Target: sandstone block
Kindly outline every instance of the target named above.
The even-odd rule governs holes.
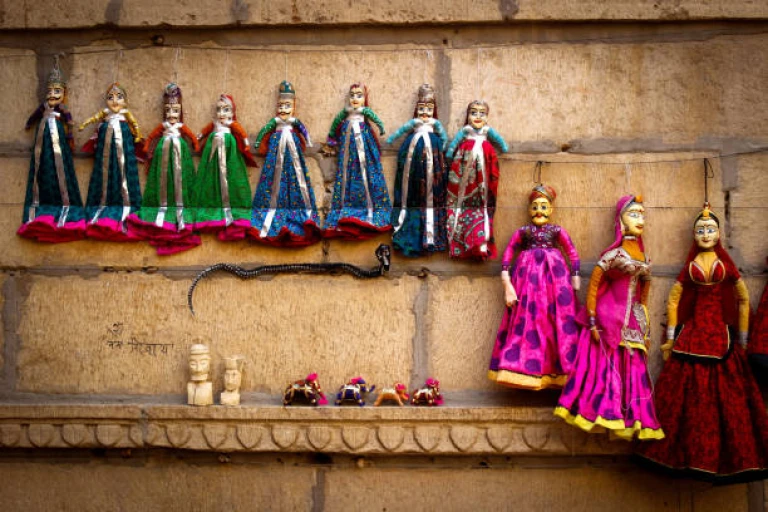
[[[0,142],[15,145],[33,145],[35,125],[27,132],[23,129],[28,118],[39,105],[43,98],[39,96],[39,87],[37,71],[37,61],[35,53],[31,50],[12,48],[5,48],[0,50],[0,58],[3,64],[0,70],[0,81],[7,92],[0,97],[0,109],[4,114],[5,122],[0,123]]]

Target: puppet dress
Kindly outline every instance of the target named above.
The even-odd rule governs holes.
[[[650,263],[634,259],[624,245],[627,241],[605,252],[597,264],[604,273],[597,292],[596,324],[601,336],[600,342],[594,341],[586,321],[586,313],[582,311],[577,319],[585,326],[580,333],[576,359],[554,413],[570,424],[589,432],[601,432],[607,429],[620,438],[630,440],[634,437],[642,440],[663,438],[664,434],[655,412],[652,383],[646,365],[649,316],[646,308],[639,300],[643,287],[649,285]]]
[[[157,248],[158,254],[165,255],[179,252],[201,245],[200,237],[193,232],[194,219],[194,209],[189,206],[193,201],[192,194],[195,187],[195,170],[190,147],[197,149],[197,143],[194,133],[186,126],[181,123],[162,122],[147,138],[145,147],[152,156],[142,202],[142,207],[138,212],[129,216],[128,221],[133,231]]]
[[[768,282],[763,291],[752,325],[751,337],[748,350],[750,360],[755,364],[756,372],[768,372]],[[758,373],[758,375],[763,375],[763,373]]]
[[[446,205],[447,209],[447,228],[449,243],[449,254],[451,258],[487,260],[497,257],[497,251],[493,236],[493,221],[499,178],[499,166],[496,150],[487,139],[489,127],[485,126],[479,131],[465,129],[466,134],[455,153],[448,176]]]
[[[139,210],[142,200],[138,174],[138,162],[135,151],[134,135],[126,115],[128,111],[124,109],[117,113],[105,109],[103,120],[99,125],[95,136],[82,149],[86,152],[94,152],[94,165],[90,180],[86,206],[87,223],[86,236],[92,239],[111,241],[137,241],[141,238],[133,231],[125,221],[129,215]]]
[[[35,145],[30,165],[25,198],[22,224],[16,233],[20,236],[44,242],[65,242],[84,238],[86,229],[84,209],[69,143],[69,138],[64,124],[71,124],[71,114],[58,106],[51,108],[44,103],[32,115],[27,122],[27,128],[39,120],[35,133]]]
[[[446,172],[444,155],[442,149],[445,144],[445,133],[439,121],[424,122],[418,118],[405,124],[403,128],[412,130],[399,149],[395,182],[391,223],[393,227],[392,241],[394,248],[406,256],[416,257],[435,252],[445,251],[448,247],[446,229]],[[391,137],[396,140],[400,134],[400,130]]]
[[[660,420],[666,434],[665,440],[641,445],[636,451],[643,461],[684,476],[722,483],[757,480],[768,477],[768,418],[759,388],[750,370],[745,351],[735,342],[738,338],[736,322],[726,323],[727,309],[735,304],[734,287],[739,278],[738,271],[716,259],[709,276],[692,260],[677,277],[683,288],[680,318],[681,325],[669,360],[665,363],[655,387],[655,396]]]
[[[252,166],[257,166],[245,149],[248,144],[245,132],[241,125],[235,121],[226,125],[217,121],[208,125],[203,131],[203,137],[207,137],[197,171],[195,201],[195,230],[216,233],[220,240],[243,240],[251,224],[251,202],[252,196],[247,172],[246,163]]]
[[[520,298],[514,306],[506,308],[498,332],[492,354],[488,377],[499,384],[534,390],[563,386],[576,358],[580,328],[576,321],[578,303],[570,281],[571,273],[562,253],[567,254],[574,272],[579,270],[579,258],[571,239],[562,227],[551,224],[537,226],[530,224],[516,231],[503,254],[502,269],[508,269],[511,282]],[[520,253],[512,266],[511,262],[515,253]]]
[[[298,119],[290,118],[285,121],[276,116],[264,129],[269,136],[267,144],[266,157],[252,205],[251,229],[247,232],[251,238],[265,244],[282,247],[297,247],[306,246],[318,242],[321,238],[320,222],[313,191],[303,153],[304,146],[309,139],[307,130]],[[260,133],[257,145],[264,135]]]
[[[381,164],[379,146],[372,130],[365,117],[375,116],[369,108],[350,109],[337,129],[332,128],[329,140],[337,149],[337,170],[332,197],[332,203],[323,228],[323,236],[329,238],[338,238],[352,240],[364,240],[390,230],[391,204]]]

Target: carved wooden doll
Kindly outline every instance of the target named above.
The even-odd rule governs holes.
[[[85,236],[85,213],[72,157],[73,135],[73,118],[66,106],[66,83],[57,62],[48,78],[46,86],[46,98],[27,120],[26,129],[36,126],[34,147],[31,159],[24,206],[23,222],[17,232],[19,236],[46,242],[63,242],[81,239]]]
[[[489,108],[486,102],[474,101],[468,105],[465,125],[455,137],[446,153],[446,157],[452,160],[448,177],[447,194],[447,227],[449,243],[449,254],[451,258],[484,260],[496,257],[496,248],[493,236],[493,219],[496,203],[499,175],[499,168],[495,144],[503,154],[508,151],[507,144],[499,134],[487,124]]]
[[[303,153],[306,145],[312,146],[309,133],[301,121],[295,117],[296,95],[292,85],[285,81],[280,84],[276,116],[267,123],[258,134],[255,144],[258,148],[258,153],[266,158],[257,189],[253,201],[252,224],[249,234],[254,240],[271,245],[296,247],[309,245],[320,240],[321,233],[315,199]]]
[[[147,181],[144,192],[141,209],[129,217],[128,221],[133,230],[157,249],[158,254],[172,254],[200,245],[200,237],[193,232],[194,218],[194,210],[191,206],[195,180],[195,173],[192,151],[198,151],[198,144],[195,135],[183,122],[182,91],[176,84],[171,83],[166,86],[163,96],[163,106],[164,122],[158,125],[149,135],[144,145],[144,153],[150,156]]]
[[[447,135],[437,116],[437,107],[434,90],[428,83],[419,87],[417,104],[414,110],[414,117],[387,139],[388,144],[407,134],[398,154],[398,165],[394,188],[392,217],[393,233],[393,247],[407,256],[418,256],[447,249],[445,221],[446,170],[444,163],[444,151],[447,145]]]

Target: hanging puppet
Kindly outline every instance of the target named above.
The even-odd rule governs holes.
[[[198,167],[196,182],[196,229],[205,232],[215,232],[220,240],[242,240],[250,226],[252,196],[246,166],[258,167],[250,152],[250,147],[246,131],[237,120],[236,106],[231,95],[222,94],[218,99],[215,108],[215,119],[204,128],[200,136],[201,140],[205,140],[203,152]]]
[[[616,206],[614,243],[603,252],[591,276],[587,294],[588,320],[580,335],[576,359],[554,413],[570,423],[588,432],[598,432],[608,429],[619,438],[647,440],[664,438],[664,433],[656,417],[653,399],[653,390],[646,363],[649,340],[649,318],[647,308],[650,286],[650,263],[645,254],[642,237],[644,226],[644,209],[641,197],[628,195],[621,198]]]
[[[160,124],[150,133],[145,142],[143,152],[151,157],[141,209],[127,219],[133,231],[157,248],[157,252],[162,255],[175,253],[200,245],[200,237],[193,232],[194,218],[194,210],[190,206],[194,189],[195,173],[192,151],[198,151],[198,144],[195,135],[183,122],[182,92],[178,85],[171,83],[166,86],[163,95],[163,108],[164,122]]]
[[[96,131],[82,150],[88,153],[94,153],[94,165],[90,180],[86,204],[87,222],[87,236],[94,239],[114,241],[135,241],[141,239],[127,227],[126,218],[141,207],[141,193],[138,175],[137,158],[134,144],[140,142],[142,138],[137,121],[127,107],[127,92],[117,83],[112,83],[105,93],[106,107],[79,126],[80,130],[93,123],[98,123]]]
[[[655,399],[662,425],[667,435],[664,441],[640,445],[637,452],[645,461],[682,475],[720,483],[739,482],[763,479],[768,475],[768,416],[758,387],[747,362],[746,351],[749,317],[749,294],[736,266],[720,242],[720,220],[706,205],[693,224],[694,241],[685,264],[668,296],[666,343],[661,347],[666,361],[655,388]]]
[[[578,343],[579,328],[575,319],[578,305],[574,290],[579,290],[579,272],[580,264],[578,254],[565,229],[550,222],[556,191],[548,186],[540,185],[535,187],[529,196],[529,212],[531,223],[517,230],[511,239],[503,255],[501,277],[507,306],[495,342],[488,375],[491,380],[513,387],[538,390],[549,387],[562,387],[575,360]]]
[[[766,283],[755,316],[752,330],[751,341],[749,345],[749,356],[751,360],[755,365],[756,371],[756,375],[764,375],[768,376],[768,283]],[[768,258],[766,258],[766,265],[768,265]]]
[[[448,249],[445,227],[445,200],[446,174],[443,155],[447,144],[447,135],[437,116],[437,108],[434,89],[428,84],[423,84],[418,91],[418,98],[413,117],[386,140],[390,144],[407,134],[398,154],[398,164],[393,198],[394,206],[391,219],[393,227],[393,247],[407,256],[416,256]]]
[[[503,154],[508,151],[508,146],[501,136],[487,124],[489,108],[486,102],[475,100],[468,105],[464,127],[458,132],[446,153],[446,157],[452,160],[448,177],[446,207],[447,205],[447,230],[449,242],[449,254],[451,258],[484,260],[496,257],[496,248],[493,236],[493,219],[496,203],[499,175],[499,168],[495,144]]]
[[[364,84],[357,83],[350,86],[348,99],[349,105],[336,116],[330,129],[327,142],[322,149],[325,155],[337,154],[337,170],[330,210],[326,218],[323,233],[324,237],[356,240],[365,240],[390,229],[391,204],[381,165],[379,144],[371,124],[378,126],[380,136],[385,134],[383,123],[368,105],[368,90]]]
[[[295,118],[296,96],[292,84],[284,80],[279,87],[277,115],[261,129],[255,142],[259,155],[266,157],[258,186],[253,200],[250,236],[260,242],[275,246],[296,247],[309,245],[320,240],[321,233],[315,199],[303,153],[306,146],[312,146],[307,129],[299,119]]]
[[[31,159],[24,206],[23,222],[17,232],[20,236],[45,242],[63,242],[81,239],[85,236],[84,209],[72,158],[73,136],[73,123],[71,114],[66,106],[66,84],[57,60],[47,80],[45,101],[32,113],[25,126],[26,130],[36,126],[34,147]]]

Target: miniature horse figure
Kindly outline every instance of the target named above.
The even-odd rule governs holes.
[[[356,402],[361,407],[366,404],[362,396],[375,390],[375,385],[368,388],[365,380],[361,377],[356,377],[349,380],[347,384],[343,385],[339,390],[336,397],[335,404],[337,406],[348,400]]]
[[[317,374],[312,373],[302,380],[298,380],[288,386],[284,394],[283,401],[283,406],[292,405],[295,400],[299,399],[311,405],[327,404],[327,400],[321,389]]]
[[[406,391],[406,387],[402,382],[398,382],[391,388],[386,388],[382,389],[373,406],[380,406],[384,400],[395,401],[400,406],[404,406],[403,400],[408,401],[409,395]]]
[[[417,389],[412,392],[411,405],[425,405],[432,406],[441,405],[443,402],[443,398],[440,392],[438,379],[428,378],[425,383],[425,387]]]

